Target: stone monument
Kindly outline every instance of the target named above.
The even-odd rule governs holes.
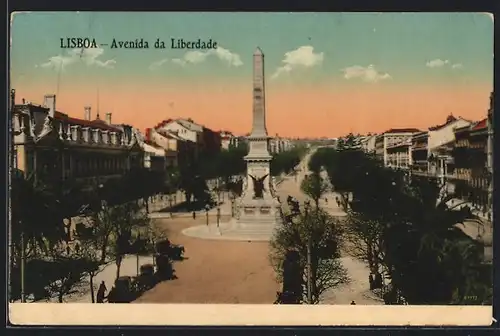
[[[274,179],[270,176],[270,165],[272,158],[269,152],[268,145],[269,139],[266,128],[265,115],[264,55],[258,47],[253,56],[253,123],[252,132],[248,137],[249,151],[245,158],[247,169],[243,182],[243,191],[241,197],[234,202],[234,218],[215,227],[207,225],[189,227],[183,230],[184,235],[208,239],[217,239],[255,241],[267,241],[271,239],[275,229],[281,222],[280,202],[276,196]]]
[[[239,232],[251,235],[267,236],[271,238],[274,228],[281,222],[280,211],[280,204],[275,194],[275,186],[270,174],[270,165],[272,158],[269,152],[268,147],[269,138],[266,127],[265,112],[265,88],[264,65],[264,56],[260,48],[257,48],[253,56],[253,125],[251,134],[248,137],[249,152],[244,158],[247,165],[247,172],[244,182],[242,195],[237,204],[237,216],[234,229]]]

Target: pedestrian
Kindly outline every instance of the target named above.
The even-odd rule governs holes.
[[[97,303],[104,303],[105,296],[107,289],[104,281],[102,281],[98,289],[97,294]]]
[[[353,299],[350,304],[351,305],[356,305],[355,301]]]
[[[194,210],[192,214],[193,220],[197,219],[196,218],[196,213]]]
[[[325,197],[325,203],[328,204],[328,199],[329,198]]]

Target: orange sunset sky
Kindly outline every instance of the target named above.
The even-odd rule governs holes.
[[[14,17],[12,26],[11,75],[12,87],[16,89],[17,104],[23,98],[34,103],[42,103],[44,94],[55,93],[57,110],[82,119],[85,105],[91,105],[94,118],[98,108],[102,119],[107,112],[113,113],[113,123],[128,123],[142,130],[168,118],[187,117],[215,130],[228,130],[240,135],[250,132],[252,113],[252,53],[258,45],[265,53],[267,126],[269,133],[289,137],[337,137],[350,133],[382,132],[390,128],[414,127],[424,129],[443,122],[449,114],[479,121],[486,116],[490,93],[493,88],[493,22],[488,15],[470,13],[414,14],[346,14],[337,21],[332,19],[341,13],[304,14],[297,16],[280,13],[247,13],[238,18],[236,13],[191,14],[155,13],[96,13],[91,20],[94,29],[88,31],[89,13],[53,13],[47,14],[27,13]],[[106,47],[74,51],[59,49],[60,32],[67,30],[66,36],[92,36],[102,43],[109,43],[113,38],[130,39],[142,36],[154,41],[159,31],[167,31],[165,40],[172,36],[189,39],[195,37],[217,40],[221,47],[211,51],[163,50],[123,50]],[[232,38],[220,24],[221,18],[234,22],[233,34],[240,35],[239,39]],[[287,23],[291,30],[303,23],[302,33],[287,34]],[[260,27],[254,33],[245,25],[255,23]],[[126,33],[121,33],[123,21],[130,26]],[[177,15],[175,22],[167,20],[165,15]],[[143,23],[157,28],[140,28]],[[39,52],[28,52],[30,46]]]

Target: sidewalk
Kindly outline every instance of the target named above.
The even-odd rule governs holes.
[[[472,213],[480,220],[478,221],[473,219],[473,220],[466,221],[462,224],[457,224],[457,228],[458,227],[466,234],[473,239],[478,239],[479,236],[483,239],[490,240],[492,239],[493,232],[493,228],[492,221],[482,214],[482,211],[479,211],[473,207],[472,203],[459,199],[455,198],[448,201],[447,205],[452,207],[456,205],[455,209],[460,209],[466,206],[470,208]]]
[[[73,286],[71,294],[64,295],[64,303],[91,303],[90,279],[87,274],[77,285]],[[95,296],[102,280],[104,281],[107,289],[107,295],[115,283],[117,267],[115,261],[111,261],[106,264],[100,266],[100,271],[95,276],[93,280],[94,294]],[[120,271],[120,276],[128,276],[133,277],[137,276],[137,255],[126,255],[122,261]],[[153,264],[153,256],[139,256],[139,267],[146,264]],[[47,302],[52,303],[58,303],[58,298],[55,296],[44,301],[38,301],[35,303],[43,303]],[[30,294],[27,298],[27,302],[33,302]]]
[[[467,206],[471,209],[472,213],[480,219],[486,222],[491,222],[491,221],[488,217],[488,213],[485,214],[476,207],[474,207],[473,203],[461,199],[455,198],[454,198],[447,202],[447,205],[453,207],[453,206],[457,206],[456,209],[460,209],[466,206]],[[459,206],[456,205],[460,204]]]
[[[185,218],[192,217],[193,211],[174,211],[171,213],[168,209],[170,205],[169,201],[164,201],[158,200],[158,201],[150,203],[149,208],[149,218]],[[217,210],[219,207],[221,216],[231,216],[231,209],[232,205],[228,196],[225,194],[224,198],[220,197],[222,203],[210,209],[208,212],[209,217],[217,216]],[[196,217],[202,216],[206,216],[206,210],[196,210]],[[174,206],[176,204],[171,204]],[[224,199],[223,203],[222,199]]]

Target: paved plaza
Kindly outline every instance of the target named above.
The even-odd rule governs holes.
[[[176,244],[182,244],[185,248],[185,260],[174,263],[175,273],[178,279],[162,282],[134,302],[141,303],[221,303],[232,304],[236,303],[257,304],[270,304],[275,300],[276,291],[280,290],[280,284],[276,282],[274,271],[268,262],[269,246],[267,242],[253,242],[201,239],[187,236],[181,233],[185,229],[192,226],[199,226],[204,224],[204,218],[198,218],[194,220],[187,218],[157,219],[157,225],[168,231],[170,240]]]

